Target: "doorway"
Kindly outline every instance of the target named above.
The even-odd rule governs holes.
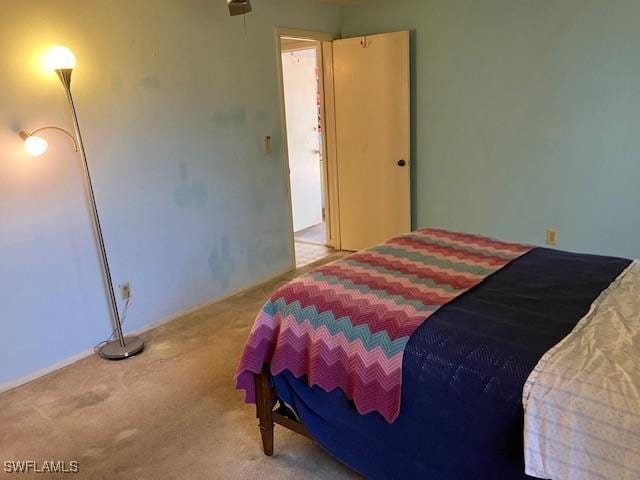
[[[330,239],[330,227],[327,221],[328,202],[325,152],[322,57],[322,44],[319,40],[283,35],[279,37],[280,47],[284,109],[287,137],[287,150],[289,166],[289,178],[291,197],[292,220],[296,262],[298,268],[328,256],[332,251],[328,246]]]
[[[291,226],[292,266],[301,266],[331,254],[330,248],[356,252],[411,230],[410,175],[410,79],[409,32],[405,31],[338,39],[332,34],[277,28],[276,32],[278,67],[280,75],[283,137],[288,168],[285,173],[291,201],[290,222]]]

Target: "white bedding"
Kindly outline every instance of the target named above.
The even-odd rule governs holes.
[[[525,413],[524,433],[526,473],[535,477],[557,480],[586,480],[590,479],[635,480],[640,479],[640,263],[634,261],[594,303],[589,312],[566,338],[544,355],[526,382],[523,394]]]

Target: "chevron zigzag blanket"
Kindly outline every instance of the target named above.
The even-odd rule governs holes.
[[[256,402],[254,377],[268,362],[272,375],[288,370],[297,377],[305,376],[310,386],[317,385],[328,392],[338,387],[352,400],[361,415],[377,410],[390,424],[398,417],[401,402],[402,368],[404,350],[412,333],[437,310],[532,248],[528,246],[503,242],[484,237],[433,229],[421,229],[323,266],[285,285],[274,293],[260,312],[250,333],[236,376],[236,388],[245,390],[247,403]]]

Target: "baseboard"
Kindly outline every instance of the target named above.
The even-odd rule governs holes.
[[[140,335],[189,314],[218,302],[225,300],[231,297],[252,289],[288,273],[292,271],[290,267],[274,275],[266,277],[247,286],[244,286],[208,300],[158,321],[152,323],[140,328],[126,333],[126,335]]]
[[[25,376],[0,385],[0,394],[36,380],[54,371],[58,370],[87,357],[94,353],[93,347],[91,348],[54,364],[31,373]]]
[[[241,287],[237,289],[208,300],[180,312],[132,331],[125,332],[126,335],[141,335],[145,333],[177,319],[213,304],[244,292],[292,271],[290,267],[279,273],[266,277],[247,286]],[[72,364],[95,353],[94,347],[79,353],[45,368],[38,370],[20,378],[5,383],[0,385],[0,394],[14,389],[38,379],[48,374]]]

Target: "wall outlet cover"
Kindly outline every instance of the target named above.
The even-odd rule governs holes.
[[[122,300],[129,300],[131,297],[131,287],[129,282],[125,282],[125,283],[119,285],[120,295]]]

